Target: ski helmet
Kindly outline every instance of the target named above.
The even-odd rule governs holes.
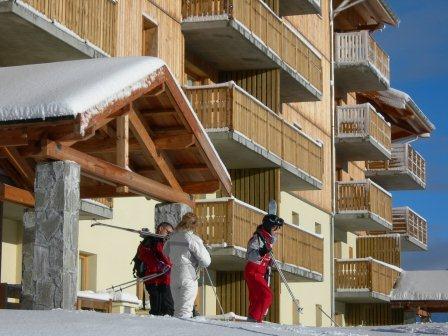
[[[280,227],[284,224],[284,220],[276,215],[272,214],[269,214],[265,215],[262,221],[262,224],[263,228],[269,232],[271,232],[272,228],[276,227]]]

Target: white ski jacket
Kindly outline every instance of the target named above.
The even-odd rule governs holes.
[[[165,255],[169,256],[172,263],[171,276],[171,282],[170,287],[174,303],[174,315],[177,317],[187,318],[192,317],[194,302],[197,294],[198,286],[197,280],[198,280],[197,267],[208,267],[211,262],[210,254],[205,247],[201,239],[191,231],[178,231],[173,233],[165,244],[163,251]]]

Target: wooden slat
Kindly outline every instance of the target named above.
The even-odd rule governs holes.
[[[156,181],[147,178],[117,166],[108,162],[78,151],[66,146],[54,142],[50,142],[42,149],[42,155],[48,158],[58,160],[72,160],[78,163],[81,167],[82,173],[102,181],[106,180],[121,186],[128,186],[130,191],[160,200],[183,203],[193,207],[195,202],[191,200],[190,196],[182,191],[174,189]]]
[[[34,185],[35,174],[33,169],[27,161],[23,158],[15,147],[0,147],[0,151],[7,157],[10,162],[25,180],[29,188],[32,188]]]
[[[12,186],[6,184],[0,183],[0,202],[4,202],[6,201],[26,206],[27,207],[34,207],[34,202],[35,202],[33,194],[30,191],[19,188]]]

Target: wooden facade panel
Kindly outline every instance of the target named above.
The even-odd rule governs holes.
[[[241,316],[247,316],[249,304],[248,295],[248,291],[244,277],[244,272],[222,272],[218,271],[216,275],[216,279],[217,293],[223,307],[225,313],[232,312]],[[271,290],[273,294],[273,302],[269,310],[266,320],[275,323],[279,323],[280,319],[279,317],[280,309],[280,294],[281,290],[280,285],[281,285],[280,278],[277,272],[273,272],[271,279]]]
[[[346,304],[345,313],[345,321],[347,326],[357,326],[362,325],[369,326],[392,325],[396,325],[403,324],[404,318],[404,313],[403,309],[392,309],[389,303],[382,304],[378,303],[379,304]]]
[[[375,259],[380,260],[393,265],[400,267],[401,263],[401,244],[400,246],[401,238],[397,235],[392,236],[363,236],[357,238],[356,247],[356,254],[358,258],[362,258],[371,257]]]

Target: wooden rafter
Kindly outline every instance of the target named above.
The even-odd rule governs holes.
[[[76,162],[80,165],[82,173],[92,178],[96,178],[103,182],[113,183],[117,186],[128,186],[129,190],[132,192],[160,200],[164,200],[172,202],[179,202],[194,207],[194,203],[188,194],[184,192],[165,185],[161,183],[147,178],[106,161],[78,151],[72,148],[56,142],[49,142],[43,147],[41,155],[45,157],[56,160],[71,160]]]
[[[27,207],[34,207],[35,200],[33,195],[30,191],[19,188],[6,184],[0,183],[0,203],[6,201],[17,204],[23,205]]]
[[[219,189],[220,185],[219,181],[213,180],[214,181],[193,182],[182,185],[184,191],[193,194],[208,193],[212,193]]]
[[[132,107],[129,114],[130,123],[131,129],[134,135],[147,155],[151,157],[154,161],[162,175],[163,175],[173,189],[181,191],[182,189],[175,176],[172,168],[165,156],[164,153],[158,151],[154,142],[151,137],[149,133],[149,128],[141,114],[136,109]]]
[[[33,188],[34,184],[35,174],[33,169],[28,163],[25,158],[23,158],[15,147],[0,147],[0,151],[6,156],[11,164],[12,164],[22,177],[27,185],[27,187]]]
[[[162,136],[155,139],[154,138],[154,142],[157,148],[161,150],[179,150],[187,148],[193,146],[195,143],[195,138],[193,134],[187,134],[182,134],[174,137],[172,136]]]
[[[118,166],[129,170],[129,117],[126,113],[124,115],[117,117],[116,121],[117,125],[116,132],[116,162]],[[117,191],[125,193],[129,191],[126,186],[120,186]]]

